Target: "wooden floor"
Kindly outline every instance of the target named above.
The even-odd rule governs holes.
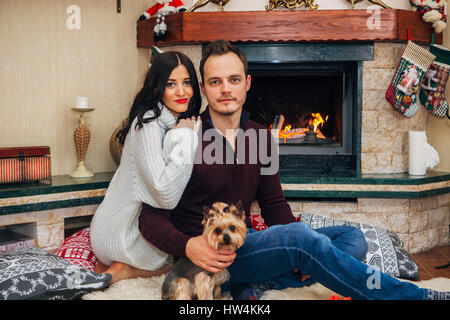
[[[450,263],[450,246],[446,246],[442,247],[438,247],[426,252],[419,253],[410,255],[419,266],[419,272],[420,276],[419,281],[424,280],[428,280],[432,278],[439,277],[443,277],[450,278],[450,266],[442,269],[435,269],[436,266],[446,265],[444,264]]]

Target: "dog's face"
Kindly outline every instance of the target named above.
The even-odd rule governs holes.
[[[202,223],[204,227],[204,231],[203,234],[206,235],[209,244],[214,248],[219,249],[219,248],[235,250],[243,245],[247,230],[245,219],[245,212],[241,200],[238,203],[230,205],[222,202],[217,202],[212,205],[212,209],[205,206],[203,208],[203,213],[204,217]]]

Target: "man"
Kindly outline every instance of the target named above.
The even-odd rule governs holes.
[[[177,207],[170,212],[144,205],[139,220],[139,229],[146,239],[161,250],[175,256],[186,256],[195,264],[210,272],[217,272],[229,268],[231,291],[234,299],[258,299],[264,289],[283,289],[289,287],[299,287],[317,281],[341,295],[355,299],[424,299],[438,295],[433,291],[419,288],[411,283],[401,282],[383,273],[379,273],[379,287],[368,286],[368,266],[360,262],[366,255],[367,247],[362,232],[354,227],[332,227],[313,230],[305,224],[296,222],[283,194],[278,174],[261,174],[267,163],[249,161],[251,147],[256,144],[258,155],[264,146],[271,155],[276,155],[270,135],[255,135],[259,139],[240,139],[242,134],[253,131],[268,132],[263,126],[247,119],[248,115],[243,108],[251,82],[245,55],[226,41],[215,41],[207,47],[200,62],[201,88],[210,105],[202,114],[202,134],[216,132],[215,140],[202,138],[197,151],[204,161],[196,161],[191,178]],[[202,205],[211,206],[216,200],[232,204],[240,200],[244,203],[245,212],[249,213],[252,201],[257,199],[263,217],[269,228],[259,232],[249,230],[244,245],[235,252],[210,248],[202,234]],[[225,161],[211,163],[205,158],[215,142],[213,158]],[[238,156],[239,142],[244,144],[245,156]],[[246,225],[251,226],[248,216]],[[234,155],[229,162],[229,154]]]

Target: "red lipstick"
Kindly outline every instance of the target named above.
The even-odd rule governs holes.
[[[189,100],[186,98],[182,99],[175,100],[175,101],[180,104],[184,104]]]

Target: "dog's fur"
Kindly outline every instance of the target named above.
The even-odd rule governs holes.
[[[190,300],[194,299],[205,300],[219,299],[221,296],[221,291],[220,286],[229,279],[229,273],[225,268],[222,272],[215,273],[209,272],[195,265],[188,258],[180,257],[166,277],[163,283],[161,297],[165,300]],[[213,204],[211,209],[205,206],[203,208],[203,213],[204,217],[202,223],[204,227],[203,235],[207,238],[209,245],[216,249],[229,249],[234,251],[243,245],[247,230],[245,220],[245,214],[241,200],[235,205],[231,205],[221,202],[217,202]]]

